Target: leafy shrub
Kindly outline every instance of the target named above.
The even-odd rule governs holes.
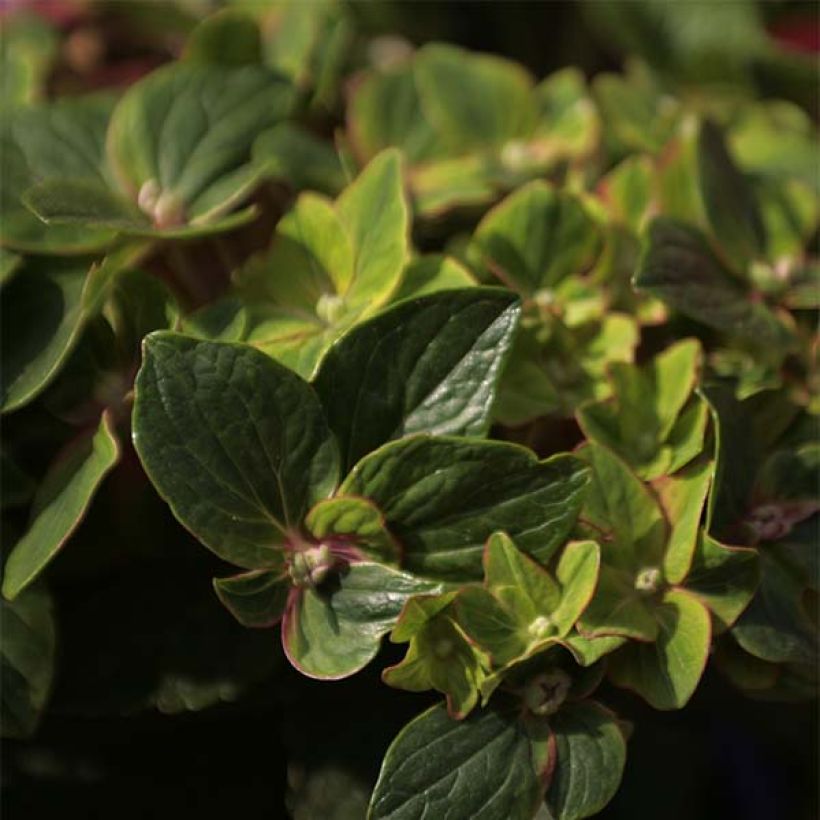
[[[634,62],[622,75],[564,69],[538,82],[515,62],[446,45],[374,40],[369,66],[345,9],[332,3],[264,5],[239,2],[193,27],[178,60],[147,73],[120,94],[46,95],[55,34],[43,22],[10,18],[2,139],[2,407],[4,414],[3,730],[14,738],[34,733],[53,687],[62,619],[48,589],[96,588],[101,599],[73,616],[82,627],[119,602],[118,572],[136,573],[147,599],[131,602],[147,636],[134,653],[139,675],[115,668],[99,686],[69,674],[52,708],[83,713],[196,710],[240,697],[275,668],[279,657],[265,630],[279,628],[285,658],[306,676],[327,682],[349,677],[375,660],[386,636],[405,656],[381,672],[387,686],[445,697],[410,722],[391,743],[370,800],[368,817],[582,818],[599,812],[616,792],[626,760],[627,725],[594,695],[604,677],[662,711],[686,707],[710,662],[750,697],[800,699],[816,694],[818,568],[817,185],[814,124],[793,102],[724,95],[701,76],[702,93],[670,94],[670,82],[691,82],[701,63],[676,50],[662,66]],[[157,493],[179,524],[220,560],[177,559],[167,553],[187,537],[166,515]],[[741,72],[732,51],[715,72]],[[91,643],[86,656],[99,663],[104,643]],[[758,59],[771,63],[746,23]],[[239,624],[212,607],[217,597]],[[657,14],[637,2],[629,14]],[[353,788],[350,811],[364,810]]]

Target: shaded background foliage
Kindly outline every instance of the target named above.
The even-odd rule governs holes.
[[[73,536],[77,547],[60,555],[49,571],[60,629],[59,672],[50,709],[34,740],[3,743],[3,807],[9,816],[49,817],[69,811],[85,817],[174,817],[189,813],[204,816],[285,817],[286,797],[295,817],[330,817],[322,792],[349,801],[349,817],[360,817],[386,746],[399,728],[425,705],[425,698],[389,690],[379,682],[376,670],[401,658],[398,648],[386,644],[376,664],[354,678],[330,686],[300,677],[282,658],[276,633],[248,631],[236,624],[211,593],[209,579],[226,568],[182,531],[145,479],[127,442],[122,465],[105,479],[91,514]],[[539,77],[569,64],[588,74],[618,69],[632,56],[641,55],[677,93],[704,85],[740,87],[793,100],[817,117],[817,73],[799,52],[816,48],[817,5],[790,1],[738,4],[695,2],[680,4],[683,28],[653,28],[653,17],[641,17],[643,4],[592,2],[466,2],[347,2],[352,25],[346,60],[355,67],[376,34],[401,35],[417,45],[439,39],[520,60]],[[817,814],[817,704],[776,705],[742,699],[712,670],[685,712],[658,713],[624,692],[607,685],[603,699],[635,725],[623,786],[601,817],[728,818],[811,818]],[[62,25],[62,46],[49,85],[53,94],[126,84],[174,56],[201,14],[219,4],[136,2],[42,2],[35,9]],[[42,417],[8,418],[3,436],[21,443],[34,427],[41,442],[27,470],[41,476],[51,453],[44,443],[52,425],[54,442],[63,440],[62,423],[43,411]],[[214,296],[224,287],[224,274],[205,239],[194,251],[211,269],[204,293],[187,294],[192,304]],[[317,134],[330,135],[342,112],[341,101],[331,98],[314,112],[311,125]],[[233,252],[241,255],[265,245],[272,225],[263,222],[242,229]],[[572,447],[578,434],[572,425],[557,424],[542,433],[542,448]],[[230,652],[232,667],[242,669],[247,690],[235,691],[220,662]],[[273,184],[263,192],[273,214],[283,211],[289,194]],[[12,511],[4,530],[4,543],[12,543],[26,522]],[[727,29],[714,21],[718,6],[735,8]],[[431,250],[441,245],[434,234],[424,239]],[[189,712],[202,697],[212,707]]]

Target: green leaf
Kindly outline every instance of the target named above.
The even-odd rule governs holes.
[[[339,154],[334,145],[317,137],[313,133],[288,122],[283,122],[259,135],[253,146],[253,162],[263,165],[266,176],[286,181],[297,190],[314,190],[330,195],[335,195],[345,186],[347,179]]]
[[[446,290],[471,287],[476,284],[476,280],[462,264],[450,257],[440,254],[426,254],[417,257],[409,262],[402,275],[401,284],[390,300],[395,302],[406,299],[424,296]]]
[[[30,105],[40,100],[44,95],[46,82],[58,51],[58,38],[57,31],[44,16],[32,9],[28,11],[19,8],[4,16],[3,31],[3,48],[0,54],[0,98],[5,106],[17,106]]]
[[[286,611],[282,626],[285,652],[293,665],[304,674],[317,679],[336,680],[353,674],[365,666],[377,654],[382,637],[393,627],[404,605],[411,596],[423,594],[435,594],[442,590],[440,585],[376,563],[353,563],[338,576],[338,584],[304,589],[296,605]]]
[[[470,642],[455,619],[456,613],[451,604],[456,593],[452,591],[435,596],[419,596],[408,601],[391,636],[391,643],[410,642],[405,658],[400,663],[383,670],[382,679],[390,686],[416,692],[434,689],[446,695],[448,713],[459,719],[465,717],[477,704],[480,690],[491,661],[481,649]]]
[[[663,560],[663,575],[670,584],[678,584],[686,577],[692,562],[697,543],[701,520],[715,467],[711,461],[700,460],[677,473],[660,478],[652,484],[671,527],[671,531]]]
[[[591,267],[600,249],[601,239],[597,226],[579,199],[568,193],[558,191],[544,182],[537,180],[526,185],[509,196],[486,215],[476,230],[474,239],[484,256],[484,263],[490,272],[505,284],[526,296],[554,287],[572,273],[584,273]]]
[[[616,362],[609,364],[608,371],[614,394],[612,399],[581,407],[577,412],[577,420],[588,439],[608,447],[628,462],[642,479],[650,480],[669,472],[672,461],[681,466],[698,452],[698,434],[702,437],[706,419],[704,407],[694,411],[681,420],[681,413],[695,386],[700,357],[700,344],[694,340],[683,340],[671,346],[642,367]]]
[[[191,33],[185,46],[183,58],[188,61],[228,67],[235,67],[261,63],[262,51],[259,27],[251,17],[230,9],[224,9],[203,19]]]
[[[316,394],[298,376],[257,351],[242,345],[205,342],[170,332],[156,332],[144,341],[144,360],[135,384],[134,444],[150,479],[181,522],[220,557],[253,570],[275,565],[288,530],[298,527],[310,505],[331,494],[338,477],[338,453]]]
[[[601,542],[603,561],[615,568],[635,573],[650,567],[660,568],[667,542],[668,528],[658,504],[649,488],[610,450],[595,444],[587,444],[579,452],[593,467],[592,481],[582,511],[582,529]]]
[[[683,708],[692,695],[702,675],[708,657],[711,635],[709,611],[697,598],[682,589],[671,589],[664,594],[662,603],[656,610],[660,630],[655,643],[629,643],[609,658],[609,675],[616,685],[634,690],[654,708],[664,710]]]
[[[588,469],[575,457],[560,454],[539,462],[529,450],[501,442],[481,442],[451,437],[414,436],[388,444],[361,460],[344,481],[339,492],[369,497],[383,512],[390,528],[405,547],[404,564],[409,571],[449,580],[468,580],[481,578],[481,557],[486,539],[498,529],[507,532],[524,551],[545,562],[567,537],[581,506],[588,479]]]
[[[2,592],[7,599],[12,600],[38,577],[54,558],[83,518],[99,485],[119,459],[120,449],[108,414],[104,413],[98,428],[73,440],[55,459],[38,489],[33,502],[30,527],[23,537],[17,542],[9,555],[6,563]]]
[[[355,327],[334,345],[324,357],[314,383],[325,406],[330,426],[340,442],[343,466],[349,469],[356,461],[385,442],[415,433],[481,435],[487,433],[496,385],[507,355],[521,309],[515,296],[499,289],[472,288],[440,293],[400,304]]]
[[[38,585],[25,590],[12,604],[0,597],[0,678],[3,704],[0,710],[0,731],[3,737],[24,738],[33,733],[49,697],[54,673],[55,653],[55,626],[51,599],[46,590]]]
[[[576,632],[561,641],[561,645],[568,649],[579,664],[583,667],[590,667],[607,654],[622,646],[627,638],[620,636],[604,636],[593,638],[586,638]]]
[[[156,330],[175,329],[180,316],[180,309],[169,287],[158,277],[139,270],[124,269],[112,277],[105,312],[127,361],[137,360],[140,354],[140,347],[143,337]]]
[[[238,282],[250,319],[242,338],[308,378],[313,375],[323,352],[343,331],[385,302],[399,281],[408,253],[408,213],[402,190],[399,157],[393,150],[377,156],[351,186],[333,203],[314,193],[301,194],[294,208],[280,221],[270,251],[251,260],[239,273]]]
[[[704,533],[700,533],[685,584],[686,590],[696,595],[712,612],[716,629],[724,630],[736,621],[753,597],[760,581],[760,561],[756,550],[725,545]]]
[[[407,725],[393,741],[386,755],[371,799],[368,820],[414,820],[423,816],[481,820],[530,820],[541,798],[544,775],[550,764],[539,760],[534,751],[534,743],[523,724],[510,715],[489,708],[460,722],[453,721],[442,706],[438,705],[425,712]]]
[[[533,137],[540,150],[546,149],[551,157],[585,157],[593,151],[599,138],[600,124],[598,114],[590,97],[583,72],[575,67],[567,67],[549,75],[534,88],[534,96],[539,116]]]
[[[578,620],[578,630],[583,641],[578,643],[578,650],[586,655],[596,648],[587,646],[583,643],[611,637],[630,638],[641,641],[654,641],[658,634],[658,626],[653,611],[652,603],[636,587],[636,575],[621,569],[614,568],[605,563],[600,568],[597,587],[594,596]],[[603,653],[611,650],[612,644],[599,644]]]
[[[305,527],[317,540],[338,539],[376,561],[386,564],[399,563],[400,547],[389,533],[382,513],[366,499],[340,495],[319,502],[309,511],[305,519]]]
[[[290,577],[282,568],[271,570],[254,570],[229,577],[213,579],[213,585],[217,596],[222,603],[243,626],[261,628],[271,627],[278,623],[283,617],[292,585]]]
[[[532,78],[517,64],[491,55],[471,54],[454,46],[442,44],[428,44],[418,51],[415,61],[415,77],[424,114],[449,152],[463,152],[487,146],[499,146],[509,140],[529,136],[535,121]]]
[[[468,636],[489,653],[494,666],[501,667],[536,653],[567,635],[591,599],[598,578],[599,558],[598,545],[593,542],[572,542],[563,549],[556,571],[557,581],[541,566],[517,549],[511,539],[502,533],[495,533],[488,541],[484,556],[485,587],[464,587],[455,599],[458,622]]]
[[[113,112],[107,138],[108,157],[121,191],[147,213],[158,229],[212,222],[248,195],[260,172],[250,161],[252,144],[260,132],[287,116],[293,101],[293,87],[282,76],[254,65],[234,69],[191,63],[178,63],[158,69],[129,88]]]
[[[83,296],[89,262],[86,258],[47,263],[43,261],[26,262],[4,289],[0,309],[2,380],[2,412],[14,410],[32,400],[51,382],[65,362],[79,339],[84,319]]]
[[[598,581],[600,566],[600,547],[595,541],[574,541],[567,544],[562,552],[556,568],[556,576],[561,588],[561,602],[552,617],[562,635],[566,635],[588,606],[593,595]]]
[[[761,257],[766,251],[766,234],[759,208],[750,184],[735,164],[728,150],[721,130],[714,122],[707,120],[701,124],[698,141],[698,167],[699,183],[707,216],[714,236],[733,262],[741,269],[750,261]]]
[[[626,760],[626,741],[618,722],[612,714],[592,701],[565,704],[551,719],[549,723],[556,740],[556,761],[546,798],[547,806],[555,820],[579,820],[596,814],[611,800],[619,787]]]
[[[627,158],[602,178],[598,186],[598,193],[606,205],[609,217],[627,226],[633,231],[638,232],[642,227],[652,204],[655,169],[651,156],[640,154]]]
[[[781,320],[720,262],[711,249],[704,235],[694,227],[658,216],[649,226],[647,248],[634,282],[636,289],[648,291],[687,316],[754,346],[771,357],[783,354],[792,344],[791,333]]]
[[[805,592],[810,589],[817,590],[817,575],[807,578],[804,570],[796,564],[787,544],[765,544],[759,551],[760,584],[754,597],[732,628],[732,635],[741,647],[756,657],[771,662],[792,662],[816,664],[818,652],[818,628],[816,618],[806,605]],[[802,544],[803,552],[814,548],[815,544]]]
[[[109,97],[91,96],[64,100],[50,104],[16,109],[13,115],[4,116],[0,134],[0,176],[4,180],[0,197],[0,238],[5,246],[26,252],[67,254],[92,252],[109,245],[115,236],[109,231],[71,225],[47,226],[22,203],[23,194],[41,180],[56,177],[71,179],[79,183],[105,186],[104,169],[104,146],[106,129],[113,102]]]
[[[402,149],[411,164],[434,157],[443,149],[421,106],[421,101],[412,65],[399,66],[379,73],[370,73],[353,89],[348,105],[347,114],[350,137],[356,153],[365,161],[383,149],[394,146]]]
[[[354,266],[352,279],[346,297],[352,304],[383,302],[395,288],[408,256],[409,211],[404,197],[400,153],[389,149],[373,159],[359,177],[336,200],[336,209],[340,220],[350,236],[354,250]]]

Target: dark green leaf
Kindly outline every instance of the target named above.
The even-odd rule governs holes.
[[[409,723],[394,740],[385,757],[380,775],[372,796],[368,817],[372,820],[415,820],[422,817],[450,818],[454,820],[531,820],[541,796],[543,773],[534,759],[533,744],[523,725],[512,716],[488,709],[459,722],[453,721],[442,706],[435,706]]]
[[[261,62],[262,54],[260,31],[255,21],[250,17],[230,9],[225,9],[207,17],[192,31],[186,44],[183,59],[194,62],[230,67],[236,67],[248,64],[257,64]]]
[[[498,442],[482,442],[450,437],[415,436],[387,444],[359,462],[343,483],[341,492],[368,497],[382,510],[389,526],[405,547],[404,564],[410,571],[448,580],[468,580],[481,578],[481,557],[486,539],[498,529],[507,532],[523,550],[544,563],[565,540],[576,519],[588,481],[588,470],[580,460],[568,455],[557,455],[540,463],[531,452],[514,445]]]
[[[713,614],[716,627],[723,629],[733,624],[746,607],[756,591],[760,577],[760,564],[757,550],[724,545],[702,532],[692,559],[692,564],[685,581],[685,588],[703,601]]]
[[[521,311],[514,295],[499,289],[473,288],[435,294],[398,305],[350,331],[327,352],[314,382],[326,408],[329,422],[341,445],[343,467],[348,469],[359,459],[387,441],[415,433],[466,435],[484,435],[487,431],[495,389]]]
[[[556,739],[556,763],[546,797],[547,806],[555,820],[579,820],[596,814],[610,801],[619,787],[626,759],[626,741],[616,719],[611,713],[591,701],[565,704],[551,719],[550,726]]]
[[[57,177],[69,179],[92,186],[105,186],[104,171],[104,146],[106,129],[112,105],[111,98],[96,96],[62,101],[52,104],[19,109],[12,115],[3,117],[3,126],[0,132],[0,176],[4,180],[0,197],[0,235],[4,245],[24,251],[39,253],[87,253],[104,247],[112,242],[113,234],[109,231],[71,225],[47,226],[22,203],[23,193],[42,180]]]
[[[707,120],[701,124],[698,142],[698,164],[699,182],[706,213],[714,235],[721,247],[727,251],[731,260],[742,269],[749,262],[762,256],[766,249],[766,238],[764,226],[755,196],[749,183],[731,157],[720,129],[714,122]]]
[[[13,548],[6,562],[2,591],[6,598],[13,599],[39,576],[53,559],[83,518],[97,488],[119,459],[120,452],[109,415],[105,412],[97,429],[75,439],[56,458],[39,487],[33,501],[30,528]]]
[[[42,391],[55,376],[68,357],[79,338],[84,316],[83,295],[89,260],[27,263],[4,288],[0,305],[0,325],[2,336],[0,359],[2,363],[2,410],[6,412],[22,406]]]
[[[274,565],[288,530],[298,527],[309,506],[332,493],[338,475],[338,454],[315,392],[295,374],[258,352],[244,345],[204,342],[169,332],[157,332],[146,338],[143,365],[137,378],[134,417],[134,444],[151,480],[182,523],[218,555],[243,567],[258,568]]]
[[[656,296],[685,315],[736,338],[741,339],[772,357],[783,354],[792,344],[791,333],[775,313],[717,259],[703,234],[689,225],[659,216],[650,224],[647,247],[635,280],[635,286]]]
[[[25,591],[11,604],[0,597],[0,679],[2,695],[2,708],[0,712],[0,732],[3,737],[23,738],[33,733],[49,696],[54,672],[55,648],[55,628],[51,599],[44,587],[36,586]]]
[[[256,570],[225,578],[217,578],[213,580],[214,589],[221,602],[243,626],[263,628],[275,625],[283,616],[292,584],[289,575],[281,569],[271,570]]]

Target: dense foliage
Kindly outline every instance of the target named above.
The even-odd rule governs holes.
[[[401,652],[380,674],[387,687],[444,696],[406,725],[387,750],[368,808],[368,818],[584,818],[601,811],[619,787],[631,728],[595,696],[601,680],[632,690],[658,711],[684,708],[710,663],[750,697],[791,700],[815,697],[817,685],[818,493],[818,186],[815,125],[801,105],[803,64],[776,51],[744,3],[721,6],[742,43],[709,40],[681,41],[660,61],[633,39],[660,14],[686,15],[685,4],[632,3],[617,31],[645,60],[589,78],[571,66],[537,81],[518,63],[441,42],[414,48],[399,38],[361,39],[349,8],[332,2],[263,4],[238,0],[187,30],[179,57],[139,77],[124,92],[52,93],[57,34],[42,20],[20,14],[4,20],[1,258],[3,460],[2,723],[5,736],[29,737],[48,708],[89,715],[197,710],[240,698],[281,661],[270,630],[280,630],[284,657],[301,673],[331,686],[375,661],[386,635]],[[743,66],[753,58],[797,99],[761,98]],[[101,636],[99,623],[124,606],[134,632]],[[95,590],[62,621],[52,598]],[[189,535],[216,557],[173,553]],[[62,632],[86,640],[83,650],[59,651]],[[614,25],[609,6],[594,4],[598,25]]]

